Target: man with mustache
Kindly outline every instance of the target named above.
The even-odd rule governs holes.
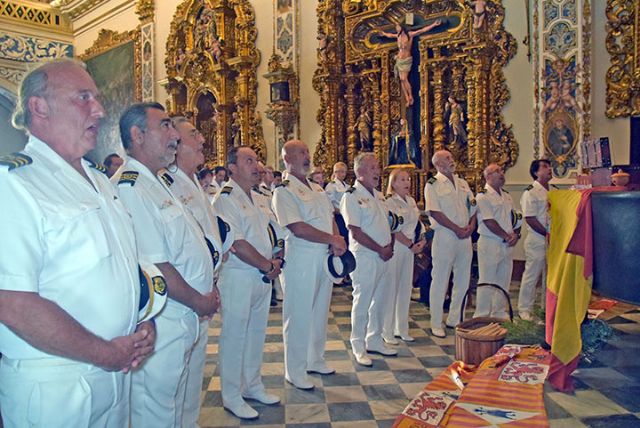
[[[339,234],[333,218],[333,207],[328,197],[321,187],[306,178],[311,166],[310,155],[307,145],[299,140],[290,140],[282,147],[282,157],[287,169],[287,179],[274,191],[273,207],[280,225],[290,230],[286,237],[285,254],[287,264],[283,272],[284,283],[283,332],[285,351],[285,379],[299,389],[307,390],[315,387],[306,374],[310,372],[326,375],[333,374],[335,370],[327,366],[324,357],[327,321],[332,289],[331,280],[324,270],[328,252],[340,257],[346,250],[345,241]]]
[[[508,293],[511,279],[513,260],[513,249],[520,237],[519,230],[514,231],[512,224],[512,218],[513,204],[511,196],[502,187],[505,182],[504,170],[498,164],[492,163],[487,166],[483,172],[486,183],[484,191],[478,193],[477,197],[479,216],[478,264],[479,268],[479,283],[488,283],[498,285]],[[508,304],[501,292],[490,287],[479,287],[477,293],[477,301],[474,317],[494,317],[506,319],[508,315],[506,309]]]
[[[197,221],[208,241],[214,264],[214,271],[218,270],[226,256],[225,252],[232,242],[231,231],[227,234],[225,242],[221,242],[217,218],[209,201],[208,196],[200,184],[196,175],[198,166],[204,163],[203,145],[205,140],[203,136],[187,118],[179,116],[171,118],[173,125],[179,135],[179,142],[176,155],[175,163],[162,173],[161,177],[172,194],[183,204],[186,209]],[[209,319],[205,317],[200,319],[197,340],[192,352],[187,369],[187,378],[185,400],[182,422],[183,427],[196,427],[200,410],[200,396],[206,356],[206,347],[208,340]],[[215,285],[213,291],[219,293]]]
[[[120,132],[123,145],[129,156],[119,175],[113,176],[117,183],[120,198],[129,211],[133,221],[141,261],[156,264],[166,279],[169,297],[165,308],[156,319],[158,338],[154,355],[133,376],[131,426],[136,427],[181,427],[188,368],[192,351],[198,335],[199,317],[212,317],[219,305],[219,295],[213,288],[214,273],[213,260],[201,228],[194,217],[170,191],[163,179],[157,174],[174,162],[179,135],[161,104],[155,103],[137,103],[128,108],[120,118]]]
[[[235,235],[234,250],[220,272],[219,286],[223,302],[219,357],[223,407],[241,419],[256,419],[260,414],[244,400],[249,399],[268,405],[278,404],[281,398],[267,392],[262,382],[260,372],[267,325],[271,292],[271,281],[280,274],[283,260],[272,256],[272,246],[268,231],[269,217],[259,206],[263,199],[251,189],[261,183],[256,153],[248,146],[238,146],[231,149],[227,154],[227,167],[231,178],[214,199],[214,208],[230,225]]]
[[[130,378],[126,373],[139,365],[152,352],[155,333],[152,322],[141,323],[137,328],[139,291],[138,257],[131,221],[104,172],[82,157],[96,146],[98,131],[105,112],[98,99],[98,89],[81,62],[65,59],[42,64],[27,74],[22,81],[13,120],[14,127],[27,131],[30,139],[22,152],[0,158],[0,193],[3,203],[0,213],[0,231],[3,241],[0,250],[0,402],[5,427],[123,427],[128,426]]]
[[[435,232],[432,245],[433,267],[429,299],[431,318],[431,334],[443,339],[446,335],[443,325],[443,307],[452,271],[453,273],[453,286],[450,307],[446,325],[452,329],[459,323],[462,301],[469,286],[472,260],[472,247],[471,236],[476,226],[476,201],[467,182],[455,174],[455,161],[451,153],[445,150],[440,150],[433,154],[432,163],[437,171],[436,175],[428,180],[425,186],[425,207],[429,214],[431,226]]]

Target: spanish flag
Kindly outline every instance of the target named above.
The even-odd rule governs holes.
[[[548,193],[551,224],[547,254],[546,329],[546,341],[550,343],[553,357],[549,377],[551,384],[560,391],[573,391],[573,385],[570,375],[577,367],[582,346],[580,327],[586,313],[591,293],[592,278],[591,271],[591,244],[590,221],[580,221],[584,214],[590,215],[590,192],[586,194],[573,190],[555,190]],[[581,236],[583,242],[588,242],[586,252],[573,250],[577,236]]]

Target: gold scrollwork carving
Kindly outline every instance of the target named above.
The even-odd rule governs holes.
[[[138,0],[136,4],[136,12],[139,17],[140,21],[145,22],[153,20],[154,14],[155,5],[154,4],[154,0]]]
[[[455,0],[420,1],[416,0],[321,0],[317,7],[319,31],[327,42],[318,53],[318,64],[313,83],[321,98],[321,106],[317,116],[323,131],[314,156],[315,162],[330,166],[337,161],[351,162],[358,151],[372,149],[385,167],[394,165],[395,147],[390,157],[390,144],[408,122],[415,138],[405,144],[407,152],[400,161],[415,166],[419,184],[423,183],[428,170],[431,153],[444,147],[454,153],[462,174],[473,184],[480,184],[482,169],[490,162],[498,162],[506,168],[513,166],[518,158],[518,148],[511,126],[504,123],[503,109],[511,96],[502,70],[516,53],[516,40],[504,29],[504,8],[499,0],[488,3],[482,28],[473,28],[473,10],[466,2]],[[393,34],[396,23],[403,22],[408,15],[413,17],[416,29],[440,19],[445,27],[424,34],[417,40],[420,57],[417,79],[411,85],[418,85],[420,102],[408,107],[401,95],[399,80],[394,75],[397,42],[381,38],[380,30]],[[370,114],[370,147],[363,144],[369,129],[363,124]]]
[[[185,0],[177,7],[168,37],[165,64],[168,78],[167,89],[170,95],[168,103],[171,112],[193,116],[205,136],[205,156],[209,162],[224,163],[229,144],[249,144],[262,159],[266,159],[266,144],[263,135],[261,117],[256,111],[257,99],[257,66],[260,61],[260,54],[256,47],[257,30],[255,24],[255,11],[248,0]]]
[[[640,2],[628,0],[607,0],[606,14],[607,18],[607,25],[606,48],[610,55],[611,65],[606,75],[606,116],[610,118],[623,117],[640,114],[640,41],[638,35],[639,28],[636,28],[640,14]]]

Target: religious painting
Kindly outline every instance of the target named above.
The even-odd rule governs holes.
[[[119,34],[108,30],[104,30],[99,33],[98,40],[80,57],[87,65],[87,70],[95,81],[101,95],[101,102],[105,110],[105,117],[102,122],[96,148],[87,156],[96,162],[101,162],[108,155],[112,153],[123,153],[118,126],[120,115],[131,104],[141,99],[139,31],[133,31]]]
[[[273,102],[286,102],[290,101],[289,81],[285,81],[283,82],[275,82],[270,85],[270,100],[273,104]]]
[[[563,176],[566,172],[566,159],[570,157],[576,150],[578,127],[573,116],[564,111],[560,111],[550,116],[545,125],[544,140],[544,145],[552,164],[553,171],[556,176]]]

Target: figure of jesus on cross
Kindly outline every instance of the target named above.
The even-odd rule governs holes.
[[[397,33],[389,33],[382,31],[378,31],[381,35],[388,38],[397,39],[397,43],[399,52],[396,57],[396,63],[394,69],[395,75],[400,79],[401,87],[407,106],[413,105],[413,99],[411,85],[409,81],[409,74],[412,68],[413,60],[411,51],[413,38],[429,31],[443,23],[442,19],[438,19],[431,23],[417,30],[410,31],[405,25],[398,23],[395,28]]]

